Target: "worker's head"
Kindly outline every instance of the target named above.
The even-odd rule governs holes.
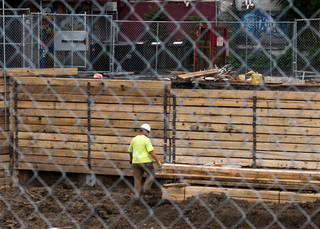
[[[150,125],[148,124],[143,124],[143,126],[142,124],[140,128],[141,132],[145,133],[145,135],[148,135],[150,133],[151,129]]]

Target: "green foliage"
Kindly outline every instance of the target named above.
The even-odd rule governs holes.
[[[319,66],[320,64],[320,58],[319,47],[317,45],[319,44],[315,44],[311,46],[310,46],[308,50],[308,58],[310,62],[310,65],[313,66]],[[305,62],[304,60],[303,62]]]
[[[269,68],[270,66],[270,61],[269,57],[263,54],[249,54],[248,52],[247,66],[248,68],[253,70],[254,71],[265,68]],[[227,64],[229,64],[235,69],[241,68],[242,64],[239,60],[240,59],[244,61],[245,63],[246,59],[246,52],[242,52],[238,54],[238,58],[237,58],[233,56],[227,56]]]
[[[190,25],[186,27],[186,28],[191,39],[192,41],[194,38],[194,28],[195,26],[199,26],[201,21],[205,21],[198,15],[192,15],[188,17],[193,23]],[[188,39],[186,38],[185,38],[186,40]]]
[[[205,21],[198,15],[192,15],[188,17],[191,21]]]
[[[158,22],[156,23],[151,23],[150,25],[150,29],[148,32],[145,36],[145,40],[150,42],[155,41],[156,41],[155,37],[158,36],[158,41],[164,41],[169,34],[169,33],[166,29],[166,25],[167,24]],[[152,6],[148,5],[148,7],[150,11],[149,13],[144,14],[144,19],[148,21],[164,21],[168,13],[166,10],[167,9],[161,9],[158,7],[153,8]],[[157,28],[157,24],[159,25]]]
[[[281,68],[284,68],[292,65],[292,49],[288,49],[283,55],[279,56],[276,62],[277,62],[277,66]]]
[[[272,59],[270,61],[270,56],[268,56],[264,54],[252,54],[248,53],[248,57],[247,64],[248,69],[252,69],[253,71],[257,71],[262,69],[266,69],[270,68],[270,65],[273,65],[273,60],[275,60],[277,64],[278,67],[283,69],[288,67],[292,65],[292,49],[288,49],[286,52],[281,55],[277,56],[271,56]],[[242,60],[245,64],[246,60],[246,52],[241,52],[237,57],[239,58],[237,58],[233,56],[227,56],[227,64],[230,64],[234,69],[238,69],[242,66],[242,62],[239,61]],[[320,53],[318,59],[319,61],[320,59]]]
[[[151,21],[164,21],[164,20],[167,16],[168,13],[166,9],[162,9],[158,7],[154,7],[154,9],[152,6],[148,5],[148,7],[150,11],[149,13],[144,14],[144,20]]]
[[[299,11],[307,18],[315,18],[319,17],[319,12],[317,15],[313,15],[319,10],[320,6],[320,0],[295,0],[293,1],[292,1],[294,7],[290,7],[290,8],[287,13],[287,14],[291,19],[296,18],[304,18],[298,13]],[[289,1],[287,0],[271,0],[272,2],[276,1],[278,5],[280,5],[282,9],[284,9],[289,6]]]

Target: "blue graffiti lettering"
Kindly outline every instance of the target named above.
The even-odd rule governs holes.
[[[287,24],[288,23],[282,23],[281,21],[285,21],[286,19],[281,17],[280,21],[281,22],[277,21],[271,20],[270,16],[267,16],[259,12],[254,12],[256,13],[251,13],[245,14],[243,18],[245,23],[245,25],[244,25],[247,30],[252,32],[255,37],[259,39],[266,36],[271,34],[272,36],[276,38],[281,39],[285,38],[288,34],[290,29],[289,28]],[[276,19],[276,16],[271,17]]]

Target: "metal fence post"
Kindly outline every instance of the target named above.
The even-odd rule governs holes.
[[[253,155],[253,167],[254,169],[257,165],[256,164],[256,148],[257,144],[256,137],[256,104],[257,100],[256,96],[253,96],[253,153],[252,151]]]
[[[18,148],[18,117],[17,108],[18,96],[17,81],[15,81],[15,85],[16,91],[14,99],[14,112],[15,128],[15,153],[16,151],[15,156],[15,164],[14,162],[14,158],[13,160],[13,164],[18,165],[16,164],[18,160],[18,156],[17,151],[19,151]]]
[[[87,112],[87,133],[88,147],[87,164],[90,170],[91,170],[91,106],[90,89],[90,82],[88,82],[87,85],[87,105],[88,103]]]
[[[296,51],[297,47],[296,45],[297,39],[297,21],[295,18],[293,28],[293,30],[292,47],[293,45],[292,52],[292,76],[295,76],[295,72],[297,69],[297,49]]]
[[[157,34],[156,39],[156,54],[155,67],[155,71],[158,72],[158,46],[160,41],[159,40],[159,22],[157,22],[156,25],[157,25],[156,30],[157,31],[156,34]]]
[[[165,85],[164,103],[164,162],[167,162],[167,127],[168,123],[167,108],[168,101],[167,94],[168,88],[167,90],[167,85]]]
[[[173,125],[172,136],[172,163],[175,163],[176,143],[175,145],[176,131],[176,96],[177,95],[173,94],[173,116],[172,127]]]

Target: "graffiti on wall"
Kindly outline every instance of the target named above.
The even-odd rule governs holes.
[[[255,38],[260,39],[271,35],[274,42],[277,42],[282,43],[289,34],[290,33],[290,29],[289,25],[285,22],[283,21],[287,21],[287,18],[282,17],[276,21],[277,15],[271,17],[275,20],[270,20],[270,16],[261,13],[261,12],[257,11],[257,12],[245,14],[243,18],[244,22],[244,27],[253,34]]]
[[[84,22],[80,19],[72,20],[72,17],[62,16],[71,13],[65,5],[59,2],[54,2],[43,6],[42,13],[49,15],[43,17],[41,23],[41,40],[46,47],[49,52],[52,52],[54,48],[53,37],[54,39],[54,24],[58,25],[63,30],[75,30],[80,31],[84,29]],[[86,3],[82,3],[75,11],[74,13],[79,14],[86,14],[90,13],[90,5]],[[57,16],[51,15],[53,14],[57,14]]]

